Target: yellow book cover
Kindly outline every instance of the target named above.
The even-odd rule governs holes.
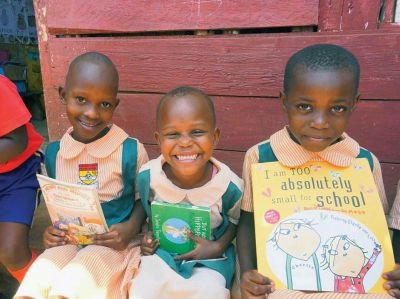
[[[278,162],[252,164],[252,180],[258,272],[274,280],[278,289],[308,290],[356,293],[386,293],[382,286],[384,281],[381,277],[382,273],[394,269],[394,260],[390,237],[384,213],[378,193],[367,159],[361,158],[354,160],[351,166],[346,168],[339,168],[325,162],[310,162],[299,167],[291,168],[285,167]]]

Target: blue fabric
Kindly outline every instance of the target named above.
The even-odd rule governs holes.
[[[0,174],[0,222],[13,222],[25,224],[29,226],[31,225],[34,212],[39,203],[39,198],[38,194],[39,190],[39,185],[35,174],[40,172],[40,165],[43,161],[43,156],[39,153],[33,155],[21,165],[12,171]]]
[[[374,167],[374,164],[371,152],[368,151],[368,150],[361,148],[360,147],[360,152],[357,158],[366,158],[368,161],[371,171],[373,171]]]
[[[259,160],[258,162],[260,163],[269,162],[277,162],[278,160],[274,153],[273,152],[270,142],[268,142],[258,146]]]
[[[156,254],[168,264],[173,269],[180,275],[185,278],[191,277],[194,267],[207,267],[216,271],[223,275],[226,281],[226,287],[230,288],[232,284],[232,280],[235,272],[235,254],[233,245],[230,245],[224,253],[225,259],[217,260],[174,261],[174,256],[166,251],[161,249],[157,249]],[[229,224],[228,211],[239,201],[242,196],[242,192],[240,190],[235,184],[231,182],[222,197],[222,213],[223,221],[221,225],[213,230],[212,235],[214,240],[220,238],[225,232]],[[150,169],[138,173],[137,180],[138,191],[144,208],[148,217],[151,217],[150,194]]]
[[[118,197],[110,201],[101,203],[102,209],[108,226],[128,220],[134,208],[135,198],[134,200],[135,192],[135,182],[137,162],[137,141],[132,138],[128,138],[123,142],[122,157],[122,168],[123,184],[124,186],[122,194]],[[56,157],[60,147],[60,141],[56,141],[51,143],[47,146],[45,164],[48,177],[55,178],[56,172]]]

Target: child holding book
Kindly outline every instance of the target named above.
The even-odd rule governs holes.
[[[283,109],[288,114],[288,126],[272,135],[269,139],[258,144],[249,149],[246,154],[243,169],[243,178],[245,182],[244,194],[241,208],[242,212],[238,232],[238,249],[241,271],[241,298],[265,298],[267,293],[269,298],[390,298],[390,296],[373,294],[364,295],[328,293],[315,293],[286,290],[275,291],[274,282],[257,272],[252,195],[252,180],[250,170],[251,164],[261,162],[274,162],[278,161],[285,166],[294,167],[300,166],[309,161],[325,161],[333,165],[347,168],[356,157],[363,157],[368,159],[385,213],[389,210],[384,189],[379,161],[372,153],[360,147],[358,143],[344,132],[359,99],[358,87],[359,81],[359,65],[355,57],[344,48],[334,45],[314,45],[303,49],[294,54],[286,64],[284,79],[284,87],[280,97]],[[387,281],[384,285],[390,295],[400,298],[400,270],[395,270],[382,275]]]
[[[34,212],[38,204],[38,191],[39,185],[35,174],[39,172],[42,159],[41,153],[37,152],[42,143],[43,139],[35,130],[29,121],[31,116],[12,81],[0,74],[0,192],[0,261],[14,278],[21,282],[25,274],[36,257],[37,253],[29,249],[28,236]]]
[[[69,67],[64,88],[60,88],[59,92],[61,100],[66,106],[67,115],[72,127],[68,129],[60,141],[49,144],[46,151],[46,169],[49,176],[69,183],[88,184],[97,186],[102,209],[109,228],[108,232],[95,236],[93,244],[82,248],[68,243],[66,233],[51,226],[46,229],[43,237],[45,250],[32,265],[16,294],[16,298],[45,298],[56,296],[67,298],[123,298],[127,296],[128,285],[138,266],[140,259],[140,251],[139,242],[134,243],[134,238],[141,228],[145,215],[141,203],[135,190],[135,177],[142,164],[148,161],[147,154],[142,144],[127,135],[121,128],[112,123],[113,114],[119,102],[117,98],[118,84],[118,74],[114,65],[107,56],[93,51],[79,56],[72,61]],[[92,174],[88,182],[87,170]]]
[[[157,110],[157,129],[155,137],[160,147],[162,155],[156,159],[152,160],[142,167],[138,176],[138,186],[142,202],[149,217],[151,214],[150,205],[152,201],[159,201],[173,204],[184,203],[196,206],[210,207],[212,236],[211,240],[203,239],[188,232],[188,236],[196,242],[196,248],[188,253],[175,256],[161,249],[157,249],[159,241],[152,238],[151,232],[142,240],[142,254],[140,270],[137,276],[133,279],[129,298],[144,298],[149,299],[176,298],[229,298],[229,290],[234,272],[234,250],[231,243],[236,234],[236,227],[239,217],[243,183],[227,166],[212,157],[213,151],[219,139],[220,131],[217,127],[213,103],[209,97],[200,90],[190,87],[179,87],[169,92],[160,100]]]

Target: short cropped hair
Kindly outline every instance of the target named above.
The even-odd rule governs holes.
[[[97,52],[87,52],[80,55],[73,59],[69,66],[67,77],[68,79],[68,76],[73,69],[82,62],[89,62],[106,66],[111,71],[111,75],[115,80],[116,86],[118,86],[119,78],[118,72],[113,62],[105,55],[101,53]]]
[[[304,72],[311,71],[343,71],[353,74],[356,93],[358,90],[360,75],[360,67],[358,61],[352,53],[340,46],[331,44],[316,44],[302,49],[291,56],[286,64],[284,76],[284,91],[287,95],[294,77],[298,71]]]
[[[213,124],[215,127],[216,121],[216,115],[214,105],[210,97],[205,93],[201,90],[193,87],[187,86],[180,86],[170,91],[163,96],[160,100],[157,107],[156,113],[157,127],[160,117],[161,109],[166,100],[170,99],[171,98],[180,97],[184,96],[188,94],[196,94],[201,96],[206,102],[210,110],[210,111],[212,118]]]

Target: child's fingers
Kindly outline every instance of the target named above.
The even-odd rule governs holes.
[[[388,294],[393,297],[396,298],[400,298],[400,290],[398,289],[390,289],[392,290],[388,291]]]
[[[255,283],[251,281],[247,281],[247,283],[241,285],[241,288],[245,290],[254,296],[260,296],[263,298],[265,298],[265,294],[268,294],[274,291],[274,289],[272,285],[268,284],[261,284]],[[255,297],[250,297],[253,298]]]
[[[174,257],[174,260],[190,260],[194,259],[196,254],[195,250],[193,250],[185,254],[178,255]]]
[[[187,236],[191,239],[197,243],[199,243],[204,240],[204,239],[196,235],[192,234],[192,232],[188,230],[187,232]]]
[[[51,235],[53,235],[61,237],[65,237],[66,234],[65,231],[58,229],[52,226],[48,226],[50,227],[47,227],[46,232]]]
[[[391,282],[389,283],[393,283],[397,281],[400,283],[400,271],[399,269],[395,269],[397,270],[394,270],[387,272],[383,274],[383,278],[389,281]]]
[[[153,242],[152,232],[151,231],[147,231],[149,232],[146,232],[143,236],[142,242],[148,244],[152,244]]]

